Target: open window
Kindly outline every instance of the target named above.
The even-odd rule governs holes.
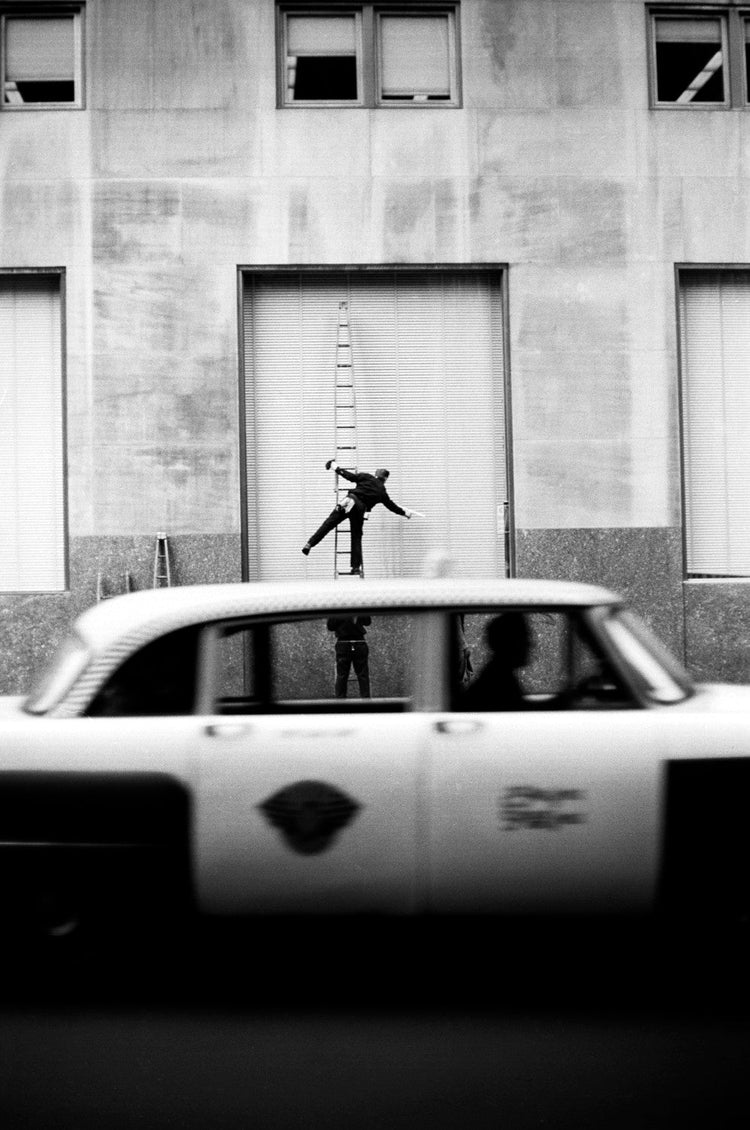
[[[406,614],[355,614],[337,613],[319,618],[287,618],[276,620],[235,621],[210,626],[202,647],[199,712],[211,714],[283,713],[298,714],[344,711],[401,711],[410,705],[414,618]]]
[[[355,12],[320,14],[300,11],[286,13],[284,27],[285,57],[285,104],[338,103],[358,104],[360,96],[361,25],[359,14]]]
[[[279,105],[286,107],[343,106],[459,106],[458,57],[458,4],[436,3],[432,5],[383,2],[350,5],[332,0],[329,6],[281,3],[278,8],[279,48]]]
[[[148,643],[128,657],[110,677],[95,697],[87,713],[91,716],[122,717],[141,716],[180,716],[194,714],[196,702],[196,674],[200,626],[191,626],[175,630]]]
[[[654,13],[651,17],[653,87],[655,106],[714,108],[729,106],[729,90],[726,72],[726,63],[728,56],[728,36],[727,19],[722,13],[694,15],[687,12],[678,15]]]
[[[2,109],[19,109],[81,108],[83,104],[82,61],[82,8],[59,7],[43,9],[34,7],[16,7],[0,12],[2,83]]]
[[[491,613],[456,615],[454,638],[458,645],[455,657],[453,697],[454,709],[466,711],[592,710],[626,708],[636,705],[633,696],[579,615],[569,610],[507,609]]]

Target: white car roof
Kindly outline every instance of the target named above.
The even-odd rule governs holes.
[[[498,605],[555,606],[567,607],[623,604],[619,596],[599,586],[552,580],[426,578],[375,580],[364,580],[354,577],[344,581],[212,584],[144,590],[105,600],[82,614],[76,624],[77,631],[93,651],[105,650],[117,640],[146,640],[171,630],[213,620],[250,615],[301,613],[398,607],[454,607],[462,609]]]

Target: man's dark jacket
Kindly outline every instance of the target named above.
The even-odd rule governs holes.
[[[376,504],[382,503],[387,509],[400,516],[406,516],[405,510],[391,499],[386,489],[384,481],[371,474],[352,472],[339,468],[336,473],[357,485],[348,492],[362,507],[367,512],[371,511]]]

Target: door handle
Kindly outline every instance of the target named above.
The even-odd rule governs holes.
[[[206,724],[204,732],[207,736],[217,738],[238,738],[249,734],[251,730],[251,726],[247,724],[239,722],[223,722],[213,723]]]
[[[435,728],[439,733],[450,734],[463,734],[475,732],[482,728],[483,724],[479,721],[474,719],[451,719],[447,720],[442,720],[435,723]]]

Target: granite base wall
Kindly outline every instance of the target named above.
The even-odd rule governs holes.
[[[750,580],[712,580],[688,580],[684,586],[686,638],[686,662],[697,680],[710,682],[750,683]]]
[[[155,556],[155,536],[130,537],[83,537],[71,539],[69,549],[70,588],[67,592],[44,594],[9,594],[0,596],[0,694],[26,694],[36,671],[47,661],[78,615],[97,601],[98,579],[100,574],[104,595],[112,596],[125,591],[125,573],[130,572],[132,589],[152,588]],[[177,535],[168,539],[173,584],[211,583],[241,580],[241,547],[239,535]]]
[[[601,584],[622,594],[699,681],[750,682],[750,581],[683,581],[681,531],[676,528],[519,529],[516,538],[516,572],[517,576],[566,579]],[[80,613],[96,602],[98,577],[107,596],[125,590],[125,573],[130,572],[133,589],[153,587],[155,537],[79,537],[70,542],[70,590],[53,594],[11,594],[0,596],[0,694],[21,694],[27,692],[36,670],[45,663]],[[242,580],[240,535],[180,535],[168,538],[173,584],[210,583]]]
[[[516,540],[516,574],[520,577],[560,579],[599,584],[623,595],[674,653],[681,658],[685,657],[682,586],[682,545],[681,530],[673,528],[580,528],[518,530]]]

